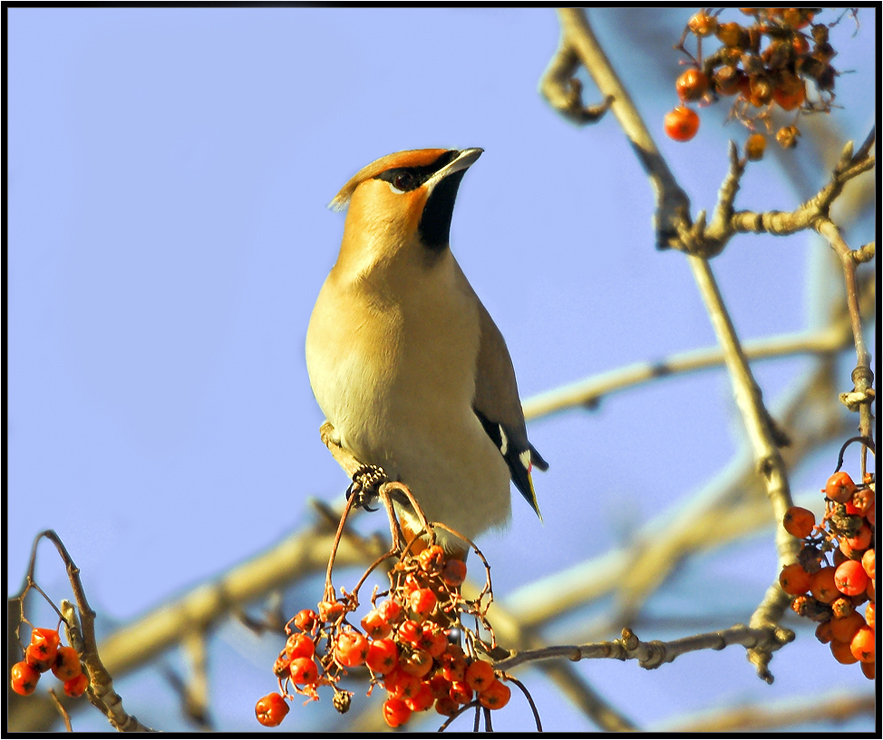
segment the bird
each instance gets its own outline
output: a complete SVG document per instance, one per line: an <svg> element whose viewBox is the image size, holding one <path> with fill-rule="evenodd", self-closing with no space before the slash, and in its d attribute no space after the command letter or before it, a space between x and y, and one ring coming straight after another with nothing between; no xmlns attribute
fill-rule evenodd
<svg viewBox="0 0 883 740"><path fill-rule="evenodd" d="M511 518L510 480L542 521L531 474L533 467L546 471L548 464L529 441L513 365L503 336L465 276L450 249L450 229L455 200L463 176L482 154L483 148L450 149L405 150L382 157L360 169L328 204L332 210L347 210L339 254L320 291L309 321L305 348L308 373L314 396L334 431L334 441L363 464L380 467L387 478L407 485L429 521L441 522L461 536L436 528L436 541L450 554L468 555L468 542L487 529L504 527ZM408 502L395 500L394 506L406 537L421 532L419 520Z"/></svg>

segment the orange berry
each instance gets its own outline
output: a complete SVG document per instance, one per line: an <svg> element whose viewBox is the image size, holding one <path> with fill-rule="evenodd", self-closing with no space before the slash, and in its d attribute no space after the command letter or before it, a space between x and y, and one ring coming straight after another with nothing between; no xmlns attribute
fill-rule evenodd
<svg viewBox="0 0 883 740"><path fill-rule="evenodd" d="M58 647L60 643L60 638L57 630L41 628L33 628L31 635L31 639L29 648L32 648L32 654L35 661L47 661L50 668L56 658Z"/></svg>
<svg viewBox="0 0 883 740"><path fill-rule="evenodd" d="M421 588L412 592L409 597L408 602L411 615L415 621L420 622L426 619L436 606L437 602L437 597L431 589L427 588Z"/></svg>
<svg viewBox="0 0 883 740"><path fill-rule="evenodd" d="M464 681L456 680L451 682L451 687L449 691L449 695L452 700L459 704L468 704L472 699L473 695L473 691Z"/></svg>
<svg viewBox="0 0 883 740"><path fill-rule="evenodd" d="M11 686L14 692L24 696L33 695L40 677L40 672L25 661L21 661L13 665L11 671Z"/></svg>
<svg viewBox="0 0 883 740"><path fill-rule="evenodd" d="M420 688L413 697L408 697L404 699L405 704L414 712L418 712L427 710L432 707L435 701L431 688L428 682L421 682Z"/></svg>
<svg viewBox="0 0 883 740"><path fill-rule="evenodd" d="M474 690L480 693L492 683L496 679L492 665L486 661L480 660L474 660L467 668L465 675L465 682Z"/></svg>
<svg viewBox="0 0 883 740"><path fill-rule="evenodd" d="M836 661L846 665L858 662L858 660L853 654L850 648L850 643L843 642L836 640L832 640L830 644L831 651Z"/></svg>
<svg viewBox="0 0 883 740"><path fill-rule="evenodd" d="M849 644L851 652L856 659L862 662L875 662L876 641L874 629L866 625L859 628Z"/></svg>
<svg viewBox="0 0 883 740"><path fill-rule="evenodd" d="M395 698L390 698L384 702L382 710L383 717L388 726L394 728L406 724L410 718L412 711L403 700Z"/></svg>
<svg viewBox="0 0 883 740"><path fill-rule="evenodd" d="M364 663L368 653L369 645L368 639L364 635L354 632L343 632L338 635L335 645L334 652L335 660L341 665L347 667L356 667Z"/></svg>
<svg viewBox="0 0 883 740"><path fill-rule="evenodd" d="M852 537L845 537L840 540L840 549L848 558L855 559L862 559L864 551L869 547L873 540L873 532L867 525L863 524L861 526Z"/></svg>
<svg viewBox="0 0 883 740"><path fill-rule="evenodd" d="M875 493L869 488L856 489L850 502L856 511L848 511L848 513L855 513L861 516L865 516L875 501Z"/></svg>
<svg viewBox="0 0 883 740"><path fill-rule="evenodd" d="M870 526L875 527L876 525L876 503L874 500L870 505L865 514L865 517Z"/></svg>
<svg viewBox="0 0 883 740"><path fill-rule="evenodd" d="M776 139L780 146L784 148L794 148L797 144L797 138L801 135L799 129L795 126L791 125L791 126L782 127L776 134Z"/></svg>
<svg viewBox="0 0 883 740"><path fill-rule="evenodd" d="M399 641L408 643L415 644L422 638L423 631L421 625L413 619L407 619L398 627L397 636Z"/></svg>
<svg viewBox="0 0 883 740"><path fill-rule="evenodd" d="M296 684L309 685L315 684L318 680L319 674L319 667L313 659L301 657L292 660L290 666L290 672L292 681Z"/></svg>
<svg viewBox="0 0 883 740"><path fill-rule="evenodd" d="M430 686L436 699L443 697L448 697L451 683L441 674L436 672L429 681Z"/></svg>
<svg viewBox="0 0 883 740"><path fill-rule="evenodd" d="M819 623L816 629L815 634L817 638L821 643L826 644L831 642L833 638L832 621L834 620L826 620L826 621Z"/></svg>
<svg viewBox="0 0 883 740"><path fill-rule="evenodd" d="M388 600L380 603L376 608L379 614L388 622L392 625L397 623L403 614L403 607L397 602L392 600Z"/></svg>
<svg viewBox="0 0 883 740"><path fill-rule="evenodd" d="M773 98L780 107L787 111L791 111L804 103L806 95L805 82L799 78L791 75L783 78L775 88L773 92Z"/></svg>
<svg viewBox="0 0 883 740"><path fill-rule="evenodd" d="M426 625L431 623L424 623L423 633L421 639L417 642L416 646L426 651L434 658L438 658L446 651L448 644L447 638L444 632L436 626L436 629L427 629Z"/></svg>
<svg viewBox="0 0 883 740"><path fill-rule="evenodd" d="M312 658L315 653L315 646L314 642L307 634L301 633L295 633L288 638L285 648L285 655L291 660L298 658Z"/></svg>
<svg viewBox="0 0 883 740"><path fill-rule="evenodd" d="M371 671L376 674L383 675L387 674L394 670L398 664L398 648L395 642L391 639L381 638L372 641L369 646L365 662Z"/></svg>
<svg viewBox="0 0 883 740"><path fill-rule="evenodd" d="M875 662L862 662L860 663L863 674L869 679L874 680L875 678Z"/></svg>
<svg viewBox="0 0 883 740"><path fill-rule="evenodd" d="M442 579L448 586L455 587L460 586L464 581L466 576L467 570L465 563L461 559L452 558L446 562L442 572Z"/></svg>
<svg viewBox="0 0 883 740"><path fill-rule="evenodd" d="M479 694L478 698L481 705L489 709L499 709L505 706L509 702L511 695L511 690L506 684L496 679L482 692Z"/></svg>
<svg viewBox="0 0 883 740"><path fill-rule="evenodd" d="M874 579L875 577L875 549L871 548L864 553L861 560L864 569L869 578Z"/></svg>
<svg viewBox="0 0 883 740"><path fill-rule="evenodd" d="M824 567L810 576L810 586L812 594L816 599L825 603L830 603L840 595L834 580L835 568L831 567Z"/></svg>
<svg viewBox="0 0 883 740"><path fill-rule="evenodd" d="M850 642L858 630L865 625L865 620L859 612L854 612L846 617L830 619L832 638L845 643Z"/></svg>
<svg viewBox="0 0 883 740"><path fill-rule="evenodd" d="M425 572L432 574L438 573L444 565L445 559L445 554L443 548L437 545L434 545L421 551L417 557L418 563Z"/></svg>
<svg viewBox="0 0 883 740"><path fill-rule="evenodd" d="M450 647L447 652L441 656L441 661L442 674L444 678L451 682L464 680L467 667L465 657L461 654L451 654Z"/></svg>
<svg viewBox="0 0 883 740"><path fill-rule="evenodd" d="M868 579L868 583L866 591L867 595L871 601L876 601L875 594L875 579Z"/></svg>
<svg viewBox="0 0 883 740"><path fill-rule="evenodd" d="M828 498L839 503L845 503L851 499L855 489L855 484L849 475L844 471L840 471L831 475L828 480L824 492Z"/></svg>
<svg viewBox="0 0 883 740"><path fill-rule="evenodd" d="M752 161L757 161L762 159L765 149L766 143L766 139L764 135L760 133L755 133L748 137L745 147L745 153L747 158Z"/></svg>
<svg viewBox="0 0 883 740"><path fill-rule="evenodd" d="M865 618L867 623L871 628L875 629L875 601L870 601L866 608Z"/></svg>
<svg viewBox="0 0 883 740"><path fill-rule="evenodd" d="M691 32L697 36L704 37L714 33L717 26L717 18L709 15L702 10L700 10L689 19L688 26Z"/></svg>
<svg viewBox="0 0 883 740"><path fill-rule="evenodd" d="M713 76L714 85L716 90L723 95L729 96L737 93L748 87L748 78L742 70L734 66L729 65L725 65L716 70Z"/></svg>
<svg viewBox="0 0 883 740"><path fill-rule="evenodd" d="M273 671L276 676L281 678L290 673L290 667L291 659L283 650L274 662Z"/></svg>
<svg viewBox="0 0 883 740"><path fill-rule="evenodd" d="M272 727L278 726L287 714L290 708L281 695L277 693L271 693L259 700L256 704L255 711L256 717L259 723L265 726Z"/></svg>
<svg viewBox="0 0 883 740"><path fill-rule="evenodd" d="M73 679L82 673L82 669L77 651L73 647L63 646L58 649L55 663L52 667L52 671L55 676L63 682Z"/></svg>
<svg viewBox="0 0 883 740"><path fill-rule="evenodd" d="M57 651L51 661L43 656L40 650L39 646L29 645L25 651L25 661L33 668L41 673L48 671L52 666L57 657Z"/></svg>
<svg viewBox="0 0 883 740"><path fill-rule="evenodd" d="M676 141L685 142L691 140L696 134L699 127L699 116L692 110L684 106L678 106L664 116L664 129L666 134L672 139Z"/></svg>
<svg viewBox="0 0 883 740"><path fill-rule="evenodd" d="M460 706L447 695L436 698L435 709L438 714L445 716L452 716Z"/></svg>
<svg viewBox="0 0 883 740"><path fill-rule="evenodd" d="M780 585L785 592L790 595L800 595L805 594L810 590L811 584L811 575L798 563L793 563L783 567L779 577Z"/></svg>
<svg viewBox="0 0 883 740"><path fill-rule="evenodd" d="M725 46L736 47L741 47L746 44L748 35L745 29L735 22L726 22L728 23L718 24L714 32Z"/></svg>
<svg viewBox="0 0 883 740"><path fill-rule="evenodd" d="M294 623L297 628L305 632L311 632L317 624L319 617L312 609L302 609L294 618Z"/></svg>
<svg viewBox="0 0 883 740"><path fill-rule="evenodd" d="M792 45L794 50L797 55L807 54L809 51L809 43L806 37L802 34L795 34L792 40Z"/></svg>
<svg viewBox="0 0 883 740"><path fill-rule="evenodd" d="M361 625L368 636L375 639L384 638L388 636L392 629L390 624L377 609L372 609L361 621Z"/></svg>
<svg viewBox="0 0 883 740"><path fill-rule="evenodd" d="M848 560L837 566L835 573L835 585L841 593L851 596L859 594L866 590L868 582L868 577L860 561Z"/></svg>
<svg viewBox="0 0 883 740"><path fill-rule="evenodd" d="M676 80L676 92L682 101L695 101L701 99L708 90L709 86L708 77L701 71L697 69L688 69Z"/></svg>
<svg viewBox="0 0 883 740"><path fill-rule="evenodd" d="M783 526L789 534L800 539L804 539L810 535L815 525L815 517L812 511L801 507L791 506L786 512L783 518Z"/></svg>
<svg viewBox="0 0 883 740"><path fill-rule="evenodd" d="M397 667L384 677L383 684L390 696L396 698L403 699L410 698L416 695L420 689L422 683L420 679L402 670L401 667Z"/></svg>
<svg viewBox="0 0 883 740"><path fill-rule="evenodd" d="M74 698L81 697L88 687L89 683L89 677L84 673L80 673L79 675L69 680L64 682L63 687L64 693L68 696Z"/></svg>

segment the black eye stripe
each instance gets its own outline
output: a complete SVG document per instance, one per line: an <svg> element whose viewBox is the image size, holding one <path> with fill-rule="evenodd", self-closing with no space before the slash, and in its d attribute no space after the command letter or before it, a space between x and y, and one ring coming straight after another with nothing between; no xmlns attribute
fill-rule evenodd
<svg viewBox="0 0 883 740"><path fill-rule="evenodd" d="M374 178L390 182L397 190L408 191L413 190L419 187L437 171L452 161L457 155L457 150L449 150L440 155L434 162L428 165L411 167L393 168L379 174Z"/></svg>

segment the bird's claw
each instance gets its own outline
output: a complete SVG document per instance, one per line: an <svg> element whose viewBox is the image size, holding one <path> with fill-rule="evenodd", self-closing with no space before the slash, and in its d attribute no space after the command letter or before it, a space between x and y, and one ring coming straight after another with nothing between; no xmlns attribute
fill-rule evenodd
<svg viewBox="0 0 883 740"><path fill-rule="evenodd" d="M372 465L361 465L352 476L352 482L346 491L346 501L352 496L357 496L354 506L373 512L378 510L376 508L372 508L367 504L377 498L379 486L386 480L386 475L381 467Z"/></svg>

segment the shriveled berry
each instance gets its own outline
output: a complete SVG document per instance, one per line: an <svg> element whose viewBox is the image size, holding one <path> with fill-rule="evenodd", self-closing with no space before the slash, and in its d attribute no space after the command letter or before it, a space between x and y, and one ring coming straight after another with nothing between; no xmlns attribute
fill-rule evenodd
<svg viewBox="0 0 883 740"><path fill-rule="evenodd" d="M708 77L701 71L697 69L688 69L676 80L676 92L682 101L693 101L700 100L709 89L709 84Z"/></svg>
<svg viewBox="0 0 883 740"><path fill-rule="evenodd" d="M294 617L294 625L299 629L305 632L312 632L319 619L318 615L312 609L303 609Z"/></svg>
<svg viewBox="0 0 883 740"><path fill-rule="evenodd" d="M762 159L765 149L766 143L766 139L762 133L755 133L748 137L745 147L745 153L747 158L752 161L757 161Z"/></svg>
<svg viewBox="0 0 883 740"><path fill-rule="evenodd" d="M375 639L384 638L390 634L392 627L389 622L377 609L372 609L361 621L361 625L368 636Z"/></svg>
<svg viewBox="0 0 883 740"><path fill-rule="evenodd" d="M422 570L430 574L436 574L441 570L445 562L445 554L443 548L436 544L421 551L417 557L417 560Z"/></svg>
<svg viewBox="0 0 883 740"><path fill-rule="evenodd" d="M339 620L345 612L346 608L342 602L334 601L323 601L318 604L319 614L319 619L323 622L333 623Z"/></svg>
<svg viewBox="0 0 883 740"><path fill-rule="evenodd" d="M402 654L399 661L401 670L409 674L421 678L427 675L433 666L433 659L427 651L419 649L413 649Z"/></svg>
<svg viewBox="0 0 883 740"><path fill-rule="evenodd" d="M718 24L716 17L707 14L704 10L700 10L691 17L688 23L689 30L697 36L704 37L713 34Z"/></svg>
<svg viewBox="0 0 883 740"><path fill-rule="evenodd" d="M800 135L799 129L794 125L782 127L776 134L776 140L782 148L794 148L797 144L797 139Z"/></svg>

